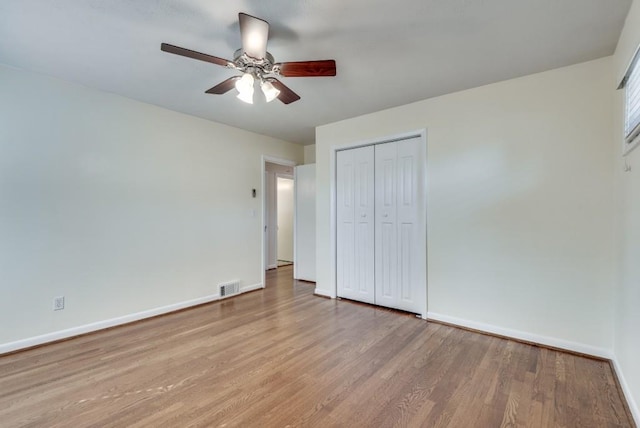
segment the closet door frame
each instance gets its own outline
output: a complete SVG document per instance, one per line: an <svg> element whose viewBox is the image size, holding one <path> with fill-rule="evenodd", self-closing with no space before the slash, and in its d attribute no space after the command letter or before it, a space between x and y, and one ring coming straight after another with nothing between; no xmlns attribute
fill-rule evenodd
<svg viewBox="0 0 640 428"><path fill-rule="evenodd" d="M423 309L419 315L423 319L427 320L428 302L428 225L427 213L428 197L427 162L428 156L427 133L427 128L364 141L335 145L331 146L329 155L330 157L330 191L331 195L330 242L330 275L332 279L332 287L328 290L321 290L316 288L315 294L333 298L337 297L337 220L337 179L336 175L337 171L337 152L360 147L381 144L413 138L419 138L424 150L423 169L424 173L423 175L425 196L423 200L421 216L424 218L425 241L427 245L425 249L424 274L426 290Z"/></svg>

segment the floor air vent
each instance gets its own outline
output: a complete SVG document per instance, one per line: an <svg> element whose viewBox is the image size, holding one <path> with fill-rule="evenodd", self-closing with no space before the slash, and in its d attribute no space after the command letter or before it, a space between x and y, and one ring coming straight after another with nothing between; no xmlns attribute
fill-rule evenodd
<svg viewBox="0 0 640 428"><path fill-rule="evenodd" d="M238 281L231 281L233 282L222 283L224 284L219 284L220 294L220 298L225 297L240 293L240 282Z"/></svg>

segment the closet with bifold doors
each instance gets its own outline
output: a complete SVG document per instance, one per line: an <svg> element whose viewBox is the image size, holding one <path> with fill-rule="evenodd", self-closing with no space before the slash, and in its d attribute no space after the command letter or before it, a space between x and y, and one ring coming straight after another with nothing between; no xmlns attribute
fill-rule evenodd
<svg viewBox="0 0 640 428"><path fill-rule="evenodd" d="M336 276L338 297L414 312L426 317L427 296L426 211L426 145L421 136L336 151Z"/></svg>

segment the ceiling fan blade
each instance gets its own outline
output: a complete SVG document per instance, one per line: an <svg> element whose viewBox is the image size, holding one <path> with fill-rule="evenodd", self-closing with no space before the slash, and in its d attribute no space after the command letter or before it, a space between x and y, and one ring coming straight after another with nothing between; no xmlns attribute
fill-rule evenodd
<svg viewBox="0 0 640 428"><path fill-rule="evenodd" d="M229 78L215 86L204 92L206 93L211 94L223 94L227 92L235 87L235 82L241 78L241 76L234 76Z"/></svg>
<svg viewBox="0 0 640 428"><path fill-rule="evenodd" d="M335 60L319 60L315 61L287 62L276 64L275 65L279 67L279 74L285 77L308 77L331 76L336 76L336 65Z"/></svg>
<svg viewBox="0 0 640 428"><path fill-rule="evenodd" d="M296 101L300 99L300 96L298 95L285 85L277 79L272 77L265 79L265 80L270 82L274 87L280 91L279 95L276 97L285 104L289 104Z"/></svg>
<svg viewBox="0 0 640 428"><path fill-rule="evenodd" d="M232 63L225 59L183 48L162 42L161 46L161 50L167 52L211 63L223 66L227 66Z"/></svg>
<svg viewBox="0 0 640 428"><path fill-rule="evenodd" d="M239 23L241 35L243 51L249 56L255 59L263 59L265 56L269 30L269 26L268 22L244 13L239 13Z"/></svg>

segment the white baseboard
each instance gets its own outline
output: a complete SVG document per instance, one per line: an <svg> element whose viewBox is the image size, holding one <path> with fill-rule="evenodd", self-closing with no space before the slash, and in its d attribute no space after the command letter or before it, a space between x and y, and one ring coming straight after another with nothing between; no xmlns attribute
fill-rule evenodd
<svg viewBox="0 0 640 428"><path fill-rule="evenodd" d="M314 294L321 296L332 298L334 298L336 297L333 292L316 287L314 291Z"/></svg>
<svg viewBox="0 0 640 428"><path fill-rule="evenodd" d="M215 294L152 309L105 320L87 324L37 336L6 343L0 345L0 355L7 353L64 339L116 326L125 324L168 313L198 305L215 301L220 299L219 294ZM262 284L249 285L241 288L241 293L257 289L262 288Z"/></svg>
<svg viewBox="0 0 640 428"><path fill-rule="evenodd" d="M630 389L627 382L622 370L616 358L612 358L611 360L625 397L633 418L637 426L640 426L640 411L636 402L633 397Z"/></svg>
<svg viewBox="0 0 640 428"><path fill-rule="evenodd" d="M427 320L433 320L498 335L561 349L612 360L613 356L612 351L607 349L565 340L547 336L539 335L522 331L509 329L492 325L449 316L431 312L427 312Z"/></svg>
<svg viewBox="0 0 640 428"><path fill-rule="evenodd" d="M263 284L259 283L257 284L249 285L241 287L240 289L240 293L243 293L260 289L264 288Z"/></svg>

